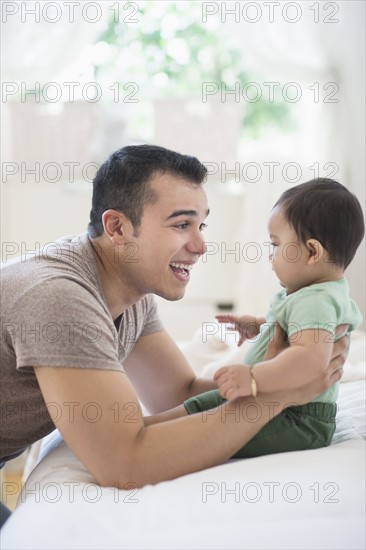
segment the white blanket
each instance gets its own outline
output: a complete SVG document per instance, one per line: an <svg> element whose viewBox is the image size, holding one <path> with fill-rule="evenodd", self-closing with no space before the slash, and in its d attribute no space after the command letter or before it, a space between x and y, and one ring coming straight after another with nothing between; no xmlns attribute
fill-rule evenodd
<svg viewBox="0 0 366 550"><path fill-rule="evenodd" d="M364 335L360 333L353 340L352 349L340 388L338 424L332 445L323 449L279 454L251 459L230 461L220 466L141 489L120 490L99 487L56 432L47 439L42 459L28 478L16 510L1 532L1 549L55 549L222 549L226 548L257 549L365 549L365 378ZM219 366L240 354L231 344L212 340L203 347L198 338L184 349L199 372L211 373Z"/></svg>

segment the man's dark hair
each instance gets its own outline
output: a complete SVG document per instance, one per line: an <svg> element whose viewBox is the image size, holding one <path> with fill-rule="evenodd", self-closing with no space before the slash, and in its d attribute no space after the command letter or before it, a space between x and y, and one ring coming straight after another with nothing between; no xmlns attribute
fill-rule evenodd
<svg viewBox="0 0 366 550"><path fill-rule="evenodd" d="M153 191L150 185L151 178L157 173L170 173L197 185L202 183L207 173L206 167L195 157L181 154L159 146L149 145L138 145L134 146L126 146L113 153L99 168L93 181L93 194L88 231L90 237L96 237L103 234L102 214L109 209L114 209L125 214L137 231L141 221L144 208L147 204L155 202L158 198L157 193Z"/></svg>
<svg viewBox="0 0 366 550"><path fill-rule="evenodd" d="M328 178L318 178L288 189L279 198L274 207L280 207L289 224L293 228L301 242L305 243L309 238L316 238L328 252L330 261L344 268L348 266L352 260L358 247L363 239L365 229L361 206L356 196L340 183Z"/></svg>

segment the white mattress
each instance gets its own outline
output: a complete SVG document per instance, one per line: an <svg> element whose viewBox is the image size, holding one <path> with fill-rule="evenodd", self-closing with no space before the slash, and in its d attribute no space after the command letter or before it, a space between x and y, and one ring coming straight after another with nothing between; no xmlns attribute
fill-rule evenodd
<svg viewBox="0 0 366 550"><path fill-rule="evenodd" d="M251 459L230 461L220 466L152 486L124 491L96 486L94 480L56 432L46 439L41 460L28 478L16 510L1 532L1 549L12 549L219 549L229 548L254 549L365 549L365 380L364 335L360 334L354 340L351 353L340 388L338 424L332 445L323 449L286 453ZM229 345L225 347L214 341L204 348L205 357L199 361L199 342L193 341L185 350L199 371L211 372L239 352ZM207 366L209 348L215 361Z"/></svg>

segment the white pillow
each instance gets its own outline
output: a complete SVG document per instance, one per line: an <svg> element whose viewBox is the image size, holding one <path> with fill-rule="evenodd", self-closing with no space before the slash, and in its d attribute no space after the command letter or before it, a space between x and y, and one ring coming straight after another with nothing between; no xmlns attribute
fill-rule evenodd
<svg viewBox="0 0 366 550"><path fill-rule="evenodd" d="M222 366L234 363L242 363L247 350L251 343L245 342L242 346L237 347L237 339L236 334L226 333L223 340L220 333L208 335L203 335L201 327L194 335L191 341L179 343L179 346L188 359L192 367L198 376L212 377L218 368ZM344 383L356 380L362 380L366 378L365 359L365 332L361 331L355 331L351 337L351 343L348 358L344 366L344 372L341 382Z"/></svg>

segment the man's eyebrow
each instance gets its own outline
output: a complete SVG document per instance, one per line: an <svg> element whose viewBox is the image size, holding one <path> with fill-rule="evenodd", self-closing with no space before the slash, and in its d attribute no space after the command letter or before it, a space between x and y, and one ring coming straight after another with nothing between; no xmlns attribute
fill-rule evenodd
<svg viewBox="0 0 366 550"><path fill-rule="evenodd" d="M198 212L195 210L178 210L176 211L175 211L166 218L166 220L167 220L181 216L198 216ZM206 217L209 213L209 208L206 213Z"/></svg>

